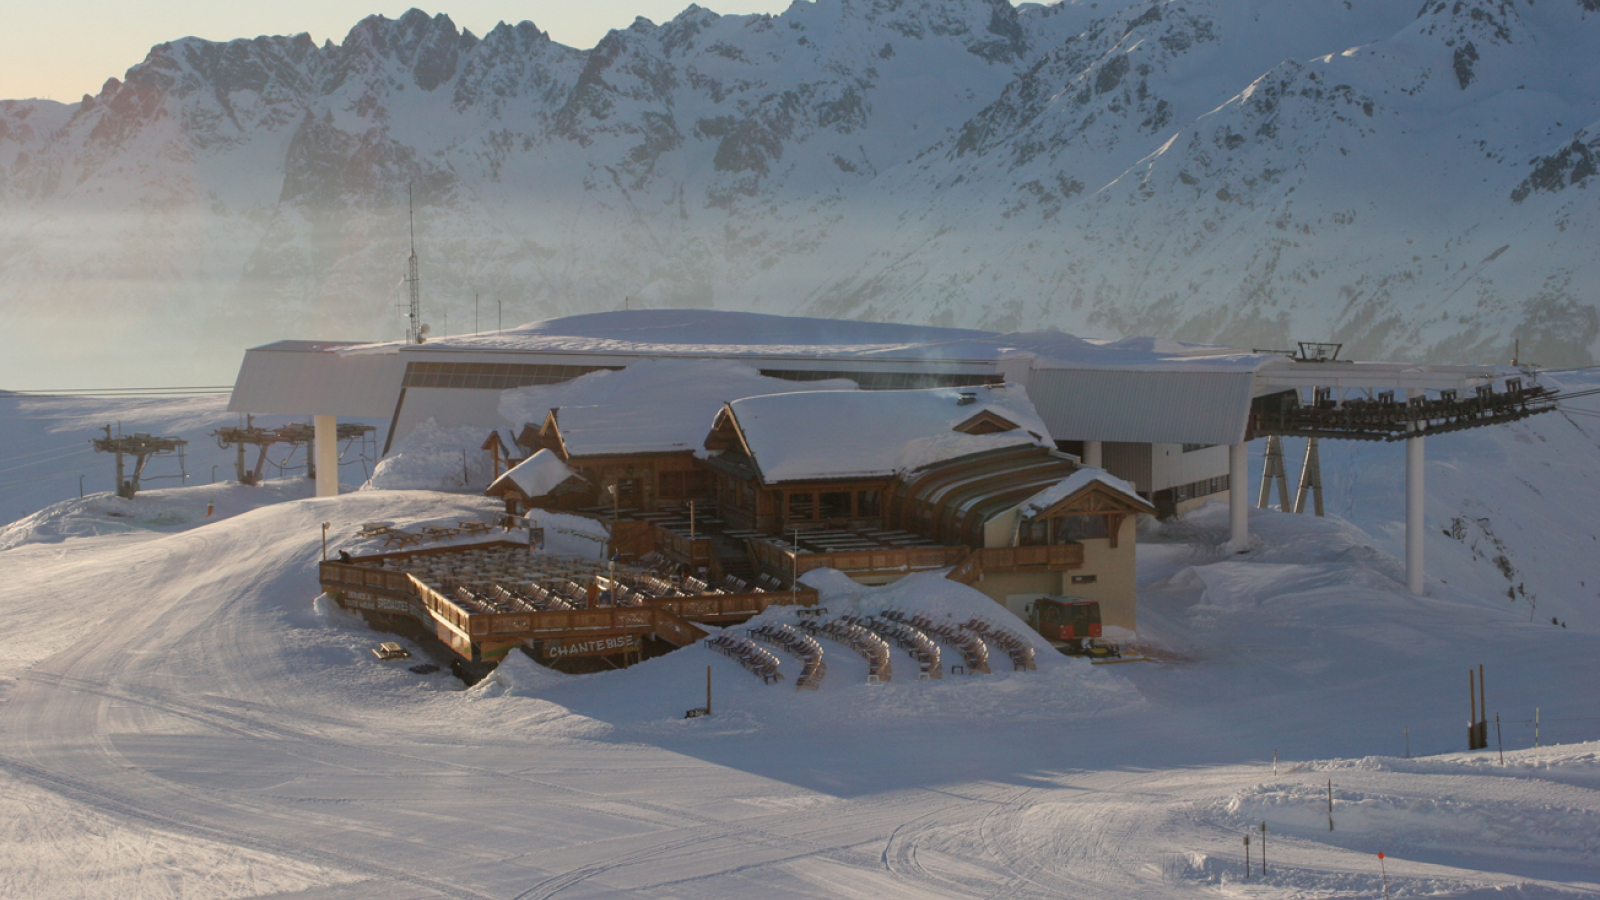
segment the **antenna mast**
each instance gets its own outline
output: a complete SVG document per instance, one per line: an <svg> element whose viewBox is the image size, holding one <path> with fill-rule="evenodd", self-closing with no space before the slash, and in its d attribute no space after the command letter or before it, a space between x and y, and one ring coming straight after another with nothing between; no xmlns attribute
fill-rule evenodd
<svg viewBox="0 0 1600 900"><path fill-rule="evenodd" d="M407 344L420 344L422 340L418 264L418 259L415 249L414 207L412 200L412 188L408 182L408 218L410 229L410 252L408 260L409 312L408 316L409 322L407 337Z"/></svg>

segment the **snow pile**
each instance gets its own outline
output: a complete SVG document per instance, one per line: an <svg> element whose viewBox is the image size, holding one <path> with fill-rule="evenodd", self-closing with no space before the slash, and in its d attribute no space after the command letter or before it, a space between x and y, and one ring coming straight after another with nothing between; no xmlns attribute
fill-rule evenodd
<svg viewBox="0 0 1600 900"><path fill-rule="evenodd" d="M0 551L29 544L56 543L74 538L133 532L176 532L208 524L269 504L308 497L314 493L314 484L303 478L268 480L257 486L243 486L235 482L179 488L144 490L131 500L106 492L60 502L0 528Z"/></svg>
<svg viewBox="0 0 1600 900"><path fill-rule="evenodd" d="M390 453L377 464L370 479L360 490L407 490L480 491L486 488L492 476L492 462L481 449L485 434L484 429L472 426L442 427L432 417L419 425L391 448Z"/></svg>

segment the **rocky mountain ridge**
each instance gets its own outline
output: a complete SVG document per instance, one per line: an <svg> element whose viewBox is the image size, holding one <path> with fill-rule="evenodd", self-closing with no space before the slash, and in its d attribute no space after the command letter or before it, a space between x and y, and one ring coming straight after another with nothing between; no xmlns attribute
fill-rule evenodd
<svg viewBox="0 0 1600 900"><path fill-rule="evenodd" d="M286 336L397 338L411 189L428 316L437 332L512 322L621 305L695 305L1001 328L1055 327L1095 337L1145 333L1268 348L1308 339L1346 341L1355 354L1445 361L1503 359L1518 339L1525 359L1556 365L1590 365L1600 341L1594 169L1600 152L1600 11L1592 0L1428 0L1418 12L1375 1L1104 0L1015 7L1004 0L816 0L774 16L721 16L694 5L663 25L640 19L585 51L559 45L532 24L500 25L481 38L424 12L360 21L341 42L317 45L304 35L232 41L174 40L79 104L0 100L0 307L36 337L0 373L4 381L63 368L63 347L123 366L144 366L155 347L194 347L179 357L198 377L230 375L240 347Z"/></svg>

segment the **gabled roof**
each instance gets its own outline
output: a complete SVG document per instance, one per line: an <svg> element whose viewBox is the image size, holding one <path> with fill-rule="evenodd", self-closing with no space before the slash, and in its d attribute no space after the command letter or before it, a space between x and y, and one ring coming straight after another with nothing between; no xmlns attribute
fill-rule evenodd
<svg viewBox="0 0 1600 900"><path fill-rule="evenodd" d="M501 496L513 488L529 499L548 495L570 482L574 485L589 483L549 450L544 448L502 475L487 488L486 493L495 496Z"/></svg>
<svg viewBox="0 0 1600 900"><path fill-rule="evenodd" d="M885 477L953 458L1014 445L1054 446L1048 431L1034 410L1025 390L1013 384L972 388L944 388L904 391L838 392L798 392L746 398L729 403L717 420L711 441L724 448L731 444L730 424L767 484L809 480ZM956 429L986 414L1019 427L999 433L969 434ZM963 403L963 395L976 397Z"/></svg>
<svg viewBox="0 0 1600 900"><path fill-rule="evenodd" d="M541 432L548 446L558 438L566 458L695 451L700 448L719 410L729 400L794 389L794 382L763 376L752 366L734 360L641 360L621 370L592 372L565 383L514 389L503 394L499 412L512 422L544 422ZM822 392L854 390L854 383L839 380L807 383L808 388Z"/></svg>
<svg viewBox="0 0 1600 900"><path fill-rule="evenodd" d="M1065 479L1028 498L1021 506L1019 511L1024 518L1044 518L1066 515L1122 511L1154 513L1155 507L1140 496L1130 484L1098 468L1082 468Z"/></svg>
<svg viewBox="0 0 1600 900"><path fill-rule="evenodd" d="M501 451L509 455L514 455L520 448L513 430L508 428L497 428L491 430L480 449L487 451L493 449L497 441Z"/></svg>

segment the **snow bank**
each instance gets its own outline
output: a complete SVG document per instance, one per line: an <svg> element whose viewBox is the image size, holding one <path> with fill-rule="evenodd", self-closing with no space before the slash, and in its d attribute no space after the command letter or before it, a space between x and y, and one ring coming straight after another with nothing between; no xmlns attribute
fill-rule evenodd
<svg viewBox="0 0 1600 900"><path fill-rule="evenodd" d="M486 429L473 426L443 427L430 417L396 444L385 458L376 465L372 477L360 490L403 490L480 491L486 488L492 476L491 462L481 450Z"/></svg>

